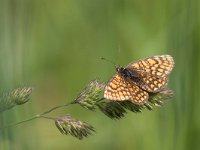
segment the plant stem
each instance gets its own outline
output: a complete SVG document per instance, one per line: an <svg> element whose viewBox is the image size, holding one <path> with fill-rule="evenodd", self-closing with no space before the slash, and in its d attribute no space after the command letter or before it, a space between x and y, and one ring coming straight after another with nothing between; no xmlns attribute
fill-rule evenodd
<svg viewBox="0 0 200 150"><path fill-rule="evenodd" d="M55 117L44 116L42 115L41 114L40 118L43 118L51 120L55 120Z"/></svg>
<svg viewBox="0 0 200 150"><path fill-rule="evenodd" d="M55 120L54 119L53 117L49 117L45 116L44 115L49 113L55 110L60 108L69 106L70 104L74 104L74 101L68 103L67 104L56 106L52 108L51 108L48 110L43 112L43 113L35 115L30 118L24 120L16 123L12 123L12 124L6 126L0 127L0 130L4 130L3 129L18 125L23 123L28 122L35 119L40 118L51 119Z"/></svg>
<svg viewBox="0 0 200 150"><path fill-rule="evenodd" d="M59 108L66 107L70 105L70 104L74 104L74 101L71 102L63 105L56 106L40 114L40 116L47 114Z"/></svg>
<svg viewBox="0 0 200 150"><path fill-rule="evenodd" d="M14 126L27 122L35 119L40 118L40 115L36 115L32 117L19 122L10 124L6 126L0 128L0 130Z"/></svg>

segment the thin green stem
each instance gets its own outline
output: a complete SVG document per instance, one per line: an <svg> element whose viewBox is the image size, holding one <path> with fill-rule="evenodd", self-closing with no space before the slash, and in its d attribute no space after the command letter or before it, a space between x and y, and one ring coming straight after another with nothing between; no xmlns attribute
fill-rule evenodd
<svg viewBox="0 0 200 150"><path fill-rule="evenodd" d="M69 106L70 104L74 104L74 101L68 103L67 104L56 106L40 114L40 116L47 114L55 110L60 108Z"/></svg>
<svg viewBox="0 0 200 150"><path fill-rule="evenodd" d="M51 120L55 120L55 117L52 117L41 115L40 118L50 119Z"/></svg>
<svg viewBox="0 0 200 150"><path fill-rule="evenodd" d="M19 122L10 124L6 126L0 128L0 130L14 126L27 122L35 119L40 118L40 115L36 115L32 117Z"/></svg>
<svg viewBox="0 0 200 150"><path fill-rule="evenodd" d="M52 108L51 108L48 110L43 112L43 113L32 116L32 117L19 122L10 124L6 126L0 127L0 130L14 126L27 122L28 122L35 119L40 118L42 118L54 120L56 118L50 117L44 116L44 115L49 113L55 110L60 108L70 106L68 105L76 103L73 101L66 104L57 106L56 106Z"/></svg>

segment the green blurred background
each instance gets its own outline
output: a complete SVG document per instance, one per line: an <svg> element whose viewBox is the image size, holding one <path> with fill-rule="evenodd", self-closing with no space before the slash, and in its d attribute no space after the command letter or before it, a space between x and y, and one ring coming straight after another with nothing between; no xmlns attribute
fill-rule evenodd
<svg viewBox="0 0 200 150"><path fill-rule="evenodd" d="M161 150L186 150L190 149L194 150L200 148L200 93L200 42L200 13L199 9L200 3L198 0L145 0L141 1L135 0L25 0L0 0L0 86L1 90L9 89L15 87L25 85L33 85L35 89L33 93L31 101L24 105L16 107L7 111L0 115L0 123L1 125L19 121L41 112L53 106L66 103L66 101L72 100L88 81L97 77L106 82L114 72L114 67L110 64L101 60L100 57L105 57L123 66L132 61L143 57L161 54L171 54L175 60L175 67L170 77L169 87L175 90L176 94L172 100L167 102L162 108L157 108L152 111L145 111L141 114L129 113L124 119L117 121L113 121L98 111L93 112L85 110L79 106L74 106L67 108L58 110L50 115L59 115L69 113L74 117L78 119L83 120L95 126L97 133L81 141L69 136L61 135L52 121L42 119L36 120L8 129L1 133L0 138L0 150L27 150L36 149L40 150L71 149L76 150L80 149L103 150L101 149L126 150Z"/></svg>

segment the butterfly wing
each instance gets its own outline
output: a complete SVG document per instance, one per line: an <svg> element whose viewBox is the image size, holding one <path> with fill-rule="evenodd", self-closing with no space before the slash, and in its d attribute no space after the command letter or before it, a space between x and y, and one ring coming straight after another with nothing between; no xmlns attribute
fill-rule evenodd
<svg viewBox="0 0 200 150"><path fill-rule="evenodd" d="M159 92L163 90L166 86L167 82L167 77L158 78L153 76L147 76L143 78L142 81L144 81L140 84L138 84L139 87L146 91L153 93Z"/></svg>
<svg viewBox="0 0 200 150"><path fill-rule="evenodd" d="M172 56L168 55L159 55L157 56L149 57L142 59L139 60L135 62L133 62L127 65L127 69L136 71L142 80L143 81L137 84L137 85L146 91L155 93L161 91L166 86L167 82L167 77L170 73L172 70L174 66L174 62Z"/></svg>
<svg viewBox="0 0 200 150"><path fill-rule="evenodd" d="M119 73L116 73L108 82L105 88L104 92L104 96L106 99L118 101L130 100L134 103L139 105L143 104L147 101L149 97L148 93L139 88L134 82L129 82L125 80L124 79Z"/></svg>
<svg viewBox="0 0 200 150"><path fill-rule="evenodd" d="M133 62L127 65L126 68L131 69L138 70L139 73L144 73L144 72L150 76L163 77L167 76L172 70L174 66L174 61L172 56L168 55L157 55L159 56L146 57L148 58L141 59L135 62Z"/></svg>

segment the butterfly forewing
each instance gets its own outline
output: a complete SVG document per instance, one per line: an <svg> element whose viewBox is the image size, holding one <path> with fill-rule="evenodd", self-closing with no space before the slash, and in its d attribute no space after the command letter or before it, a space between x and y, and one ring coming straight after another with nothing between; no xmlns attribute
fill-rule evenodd
<svg viewBox="0 0 200 150"><path fill-rule="evenodd" d="M172 56L168 55L162 55L158 56L154 56L141 59L135 62L128 64L126 68L131 69L138 70L138 73L145 74L149 76L164 77L169 74L172 70L174 65L174 62Z"/></svg>
<svg viewBox="0 0 200 150"><path fill-rule="evenodd" d="M158 56L154 56L141 59L135 62L128 64L126 68L130 70L130 71L133 70L137 72L141 79L141 83L137 83L138 86L145 90L149 92L153 92L153 93L161 91L166 85L167 83L167 78L168 74L172 71L174 64L173 58L169 55L162 55Z"/></svg>
<svg viewBox="0 0 200 150"><path fill-rule="evenodd" d="M134 103L140 105L145 103L148 99L148 93L139 88L134 82L130 82L126 80L118 73L116 73L110 80L107 84L105 88L104 95L104 96L106 99L122 101L125 100L130 100Z"/></svg>

